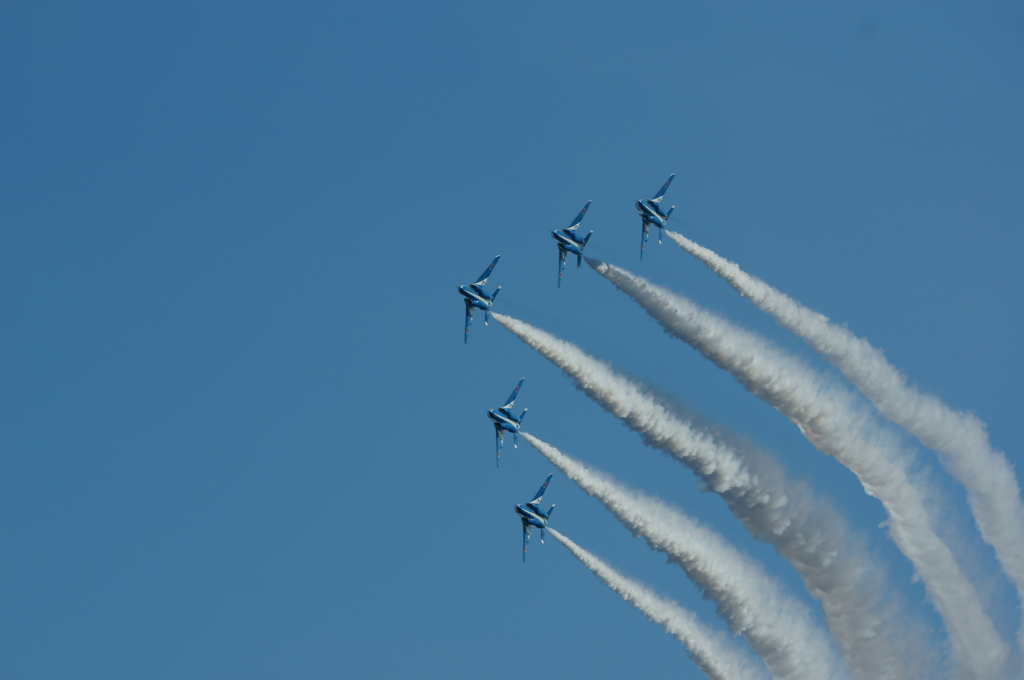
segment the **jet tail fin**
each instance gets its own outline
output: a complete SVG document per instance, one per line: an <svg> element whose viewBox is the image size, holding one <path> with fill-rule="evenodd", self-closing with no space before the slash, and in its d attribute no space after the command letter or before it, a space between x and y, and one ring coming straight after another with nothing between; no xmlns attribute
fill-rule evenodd
<svg viewBox="0 0 1024 680"><path fill-rule="evenodd" d="M497 296L501 289L501 286L498 286L495 290L493 294L492 293L489 299L493 302L494 300Z"/></svg>
<svg viewBox="0 0 1024 680"><path fill-rule="evenodd" d="M586 237L585 236L581 245L581 249L586 246L586 245L593 233L593 231L590 231Z"/></svg>
<svg viewBox="0 0 1024 680"><path fill-rule="evenodd" d="M526 413L528 410L528 408L524 408L523 412L517 420L517 424L521 424L524 418Z"/></svg>
<svg viewBox="0 0 1024 680"><path fill-rule="evenodd" d="M674 210L675 206L674 205L667 211L665 219L667 221L670 216Z"/></svg>
<svg viewBox="0 0 1024 680"><path fill-rule="evenodd" d="M556 504L552 504L550 508L545 517L545 519L550 519L551 515L552 514Z"/></svg>

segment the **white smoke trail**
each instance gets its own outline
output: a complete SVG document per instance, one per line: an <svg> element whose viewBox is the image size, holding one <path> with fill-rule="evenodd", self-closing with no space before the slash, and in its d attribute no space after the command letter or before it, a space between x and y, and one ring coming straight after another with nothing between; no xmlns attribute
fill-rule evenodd
<svg viewBox="0 0 1024 680"><path fill-rule="evenodd" d="M889 517L888 527L895 544L914 565L949 632L955 658L975 679L1001 678L1008 661L1009 650L984 612L974 588L961 571L950 549L935 534L926 510L923 491L909 482L907 468L908 457L892 434L880 429L868 410L856 407L849 392L827 382L821 374L758 335L735 326L690 301L613 265L590 261L593 268L636 301L672 335L685 341L722 369L729 371L745 388L789 417L816 448L832 456L856 474L867 493L881 501Z"/></svg>
<svg viewBox="0 0 1024 680"><path fill-rule="evenodd" d="M841 371L878 409L883 415L915 436L927 447L936 451L944 468L966 488L972 513L982 538L993 547L1003 570L1015 584L1019 597L1024 598L1024 504L1013 468L1003 453L992 447L984 423L974 415L952 409L935 396L921 393L907 384L907 378L889 363L882 351L825 316L806 307L761 280L742 271L738 265L678 234L668 231L669 237L702 262L761 310L771 315L779 325L794 333ZM1024 648L1024 627L1023 623L1018 636Z"/></svg>
<svg viewBox="0 0 1024 680"><path fill-rule="evenodd" d="M624 599L642 612L651 621L659 624L682 643L697 666L712 680L764 680L767 676L762 667L725 636L701 623L694 613L681 607L675 602L662 598L645 586L622 575L601 560L552 528L548 532L566 547L603 582Z"/></svg>
<svg viewBox="0 0 1024 680"><path fill-rule="evenodd" d="M816 679L846 677L845 671L833 652L826 635L812 622L809 610L790 596L756 564L733 547L722 537L670 505L624 486L602 472L590 469L548 444L527 433L522 433L523 437L585 492L601 501L634 535L642 536L652 548L664 553L682 568L704 595L716 603L720 614L733 632L744 636L777 679Z"/></svg>
<svg viewBox="0 0 1024 680"><path fill-rule="evenodd" d="M908 650L917 648L896 597L882 591L886 573L848 533L845 523L827 503L815 497L805 484L793 482L773 458L753 451L737 449L678 417L642 384L615 371L576 346L521 321L495 313L493 318L566 373L586 395L639 434L646 444L670 454L698 473L711 491L719 494L756 539L770 543L798 571L811 595L821 601L828 627L856 678L896 680L927 677L920 659Z"/></svg>

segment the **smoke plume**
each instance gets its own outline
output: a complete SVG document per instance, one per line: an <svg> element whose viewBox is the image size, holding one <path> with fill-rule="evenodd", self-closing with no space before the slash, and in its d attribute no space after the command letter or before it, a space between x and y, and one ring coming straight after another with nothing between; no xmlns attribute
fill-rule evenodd
<svg viewBox="0 0 1024 680"><path fill-rule="evenodd" d="M703 526L680 510L623 485L604 473L590 469L552 446L524 432L523 437L585 492L598 500L635 535L643 537L652 548L666 554L670 560L680 566L705 596L716 603L718 611L733 632L744 636L778 680L838 678L847 674L833 652L827 636L813 623L809 610L785 592L779 583L715 532Z"/></svg>
<svg viewBox="0 0 1024 680"><path fill-rule="evenodd" d="M748 391L769 403L797 424L803 434L819 451L833 456L856 475L867 493L881 501L889 517L888 526L895 545L913 564L949 632L954 657L968 674L978 679L999 678L1006 668L1009 651L986 614L972 585L962 573L949 547L935 534L925 507L924 492L908 480L908 456L894 436L879 427L871 413L855 405L849 392L827 382L821 374L758 335L734 325L690 301L613 265L587 260L595 270L640 304L668 333L690 344L716 365L732 374Z"/></svg>
<svg viewBox="0 0 1024 680"><path fill-rule="evenodd" d="M884 416L916 437L927 447L937 452L944 468L966 488L970 507L983 540L992 546L1003 569L1015 585L1020 597L1024 597L1024 508L1016 475L1006 456L991 445L984 422L972 414L954 410L933 395L923 394L907 384L907 377L890 364L882 351L825 316L808 308L759 279L742 271L738 265L678 234L668 231L669 237L707 266L759 309L771 315L779 325L794 333L841 371ZM1018 636L1024 648L1024 627L1023 623Z"/></svg>
<svg viewBox="0 0 1024 680"><path fill-rule="evenodd" d="M682 608L677 603L660 597L647 587L620 574L611 567L554 529L548 529L549 533L567 548L604 583L643 613L651 621L659 624L682 643L697 666L712 680L766 680L767 675L759 665L726 637L701 623L693 612Z"/></svg>
<svg viewBox="0 0 1024 680"><path fill-rule="evenodd" d="M827 624L853 674L858 678L886 679L917 678L923 676L915 656L903 653L908 627L897 598L882 587L886 572L847 531L846 525L829 504L815 496L805 485L791 480L775 459L757 451L739 450L680 417L639 382L625 376L571 344L519 320L496 313L493 318L566 373L585 394L640 435L647 445L660 449L690 467L722 499L756 539L770 543L798 571L811 595L821 601Z"/></svg>

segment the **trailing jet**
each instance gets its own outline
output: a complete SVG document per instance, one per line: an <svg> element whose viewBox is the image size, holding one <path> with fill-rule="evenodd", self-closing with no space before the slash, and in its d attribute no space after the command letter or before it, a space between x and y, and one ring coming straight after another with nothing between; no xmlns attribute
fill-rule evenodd
<svg viewBox="0 0 1024 680"><path fill-rule="evenodd" d="M566 228L559 231L552 231L552 237L557 241L559 252L559 262L558 287L560 287L568 252L577 255L577 270L581 268L583 250L592 234L592 229L584 238L579 239L576 232L592 201L588 201L573 222Z"/></svg>
<svg viewBox="0 0 1024 680"><path fill-rule="evenodd" d="M653 198L644 201L638 200L636 206L642 219L642 232L641 255L642 260L652 223L659 228L659 245L662 241L663 230L667 225L667 221L674 209L674 205L666 212L662 211L660 204L665 193L675 176L674 172Z"/></svg>
<svg viewBox="0 0 1024 680"><path fill-rule="evenodd" d="M483 287L501 256L499 255L494 258L490 265L474 284L459 286L459 292L463 295L466 308L465 325L465 343L468 344L468 337L474 313L474 308L484 309L484 323L488 326L489 316L489 310L501 287L497 287L493 294L488 294Z"/></svg>
<svg viewBox="0 0 1024 680"><path fill-rule="evenodd" d="M507 400L506 404L500 408L488 410L488 416L493 422L495 428L496 440L497 466L500 467L500 458L503 441L503 431L512 432L514 440L514 448L517 448L517 432L528 408L524 410L517 420L512 413L511 408L525 379L521 379Z"/></svg>
<svg viewBox="0 0 1024 680"><path fill-rule="evenodd" d="M552 504L546 514L540 510L539 504L553 475L551 472L531 502L515 505L515 511L520 517L523 528L523 559L525 563L527 549L530 537L531 525L540 528L542 544L544 540L544 529L556 505Z"/></svg>

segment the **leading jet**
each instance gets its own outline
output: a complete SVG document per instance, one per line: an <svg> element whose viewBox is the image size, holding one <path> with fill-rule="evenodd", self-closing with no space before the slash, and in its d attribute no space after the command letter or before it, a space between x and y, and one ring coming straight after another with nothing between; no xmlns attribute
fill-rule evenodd
<svg viewBox="0 0 1024 680"><path fill-rule="evenodd" d="M661 245L663 232L667 225L667 221L674 209L674 204L667 212L663 211L660 204L667 189L675 177L673 172L655 196L651 199L636 202L636 206L642 219L641 261L642 259L652 224L659 228L659 236L658 241Z"/></svg>
<svg viewBox="0 0 1024 680"><path fill-rule="evenodd" d="M468 345L468 339L475 308L483 309L484 313L484 323L488 326L489 310L501 287L497 287L492 295L488 293L482 288L491 274L501 255L495 257L495 258L475 283L459 286L459 292L463 295L466 309L464 342Z"/></svg>
<svg viewBox="0 0 1024 680"><path fill-rule="evenodd" d="M523 561L526 562L526 554L530 536L531 526L540 528L541 534L541 543L544 543L544 529L547 524L555 506L553 503L547 513L540 510L539 504L554 473L552 473L547 476L545 481L536 494L532 501L515 506L515 512L519 515L523 528Z"/></svg>
<svg viewBox="0 0 1024 680"><path fill-rule="evenodd" d="M572 223L567 228L551 232L558 245L559 255L558 287L560 288L564 269L568 253L574 253L577 257L577 269L580 270L583 254L583 250L593 233L592 229L583 239L578 238L576 232L592 201L588 201Z"/></svg>
<svg viewBox="0 0 1024 680"><path fill-rule="evenodd" d="M524 409L518 420L511 412L511 408L526 378L522 378L507 400L505 405L499 408L488 410L488 416L493 422L496 435L496 458L497 466L500 467L500 459L503 442L503 432L508 431L513 434L514 442L514 448L517 448L517 435L522 421L528 409Z"/></svg>

